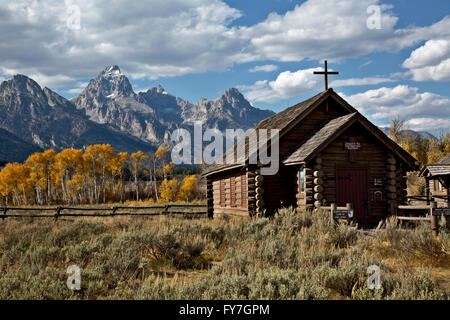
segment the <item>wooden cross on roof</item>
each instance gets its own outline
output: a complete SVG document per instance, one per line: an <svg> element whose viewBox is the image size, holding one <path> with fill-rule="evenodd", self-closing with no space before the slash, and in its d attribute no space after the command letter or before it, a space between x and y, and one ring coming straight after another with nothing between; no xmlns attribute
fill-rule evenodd
<svg viewBox="0 0 450 320"><path fill-rule="evenodd" d="M338 72L336 72L328 71L327 60L325 60L325 71L315 71L314 74L326 75L325 76L325 90L328 90L328 75L336 75L340 73Z"/></svg>

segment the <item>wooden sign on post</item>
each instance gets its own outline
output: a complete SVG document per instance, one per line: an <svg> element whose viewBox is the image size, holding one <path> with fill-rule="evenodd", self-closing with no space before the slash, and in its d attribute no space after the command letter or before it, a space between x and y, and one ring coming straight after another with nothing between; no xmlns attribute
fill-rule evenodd
<svg viewBox="0 0 450 320"><path fill-rule="evenodd" d="M333 213L333 218L336 219L349 219L353 217L353 210L334 210Z"/></svg>

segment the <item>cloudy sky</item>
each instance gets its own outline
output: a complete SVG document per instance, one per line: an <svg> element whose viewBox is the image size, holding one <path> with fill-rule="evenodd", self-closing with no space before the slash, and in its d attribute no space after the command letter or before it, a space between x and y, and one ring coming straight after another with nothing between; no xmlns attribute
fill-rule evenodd
<svg viewBox="0 0 450 320"><path fill-rule="evenodd" d="M238 87L256 107L280 111L323 90L323 78L312 74L321 68L324 59L328 59L330 68L341 73L331 78L331 86L360 111L378 125L388 125L391 119L399 115L411 129L426 130L438 134L442 131L450 131L450 1L436 0L163 0L132 1L126 0L0 0L0 80L8 79L14 74L23 73L68 98L76 96L92 78L108 65L117 64L130 79L136 92L161 84L168 92L194 102L203 97L210 99L218 96L229 87Z"/></svg>

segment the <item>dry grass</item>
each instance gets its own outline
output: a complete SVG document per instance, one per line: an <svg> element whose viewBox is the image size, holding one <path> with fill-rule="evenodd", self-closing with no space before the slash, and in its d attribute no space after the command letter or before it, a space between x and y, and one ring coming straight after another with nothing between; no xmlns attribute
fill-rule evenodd
<svg viewBox="0 0 450 320"><path fill-rule="evenodd" d="M406 232L399 229L396 221L390 221L373 236L361 236L353 226L330 224L325 214L282 209L274 219L255 220L238 218L207 219L172 217L131 218L125 217L61 219L56 222L30 219L6 220L0 223L0 299L449 299L450 293L449 233L445 232L436 240L425 225ZM76 293L67 289L65 269L74 263L82 268L82 290ZM377 264L382 270L382 290L371 291L365 286L367 266Z"/></svg>

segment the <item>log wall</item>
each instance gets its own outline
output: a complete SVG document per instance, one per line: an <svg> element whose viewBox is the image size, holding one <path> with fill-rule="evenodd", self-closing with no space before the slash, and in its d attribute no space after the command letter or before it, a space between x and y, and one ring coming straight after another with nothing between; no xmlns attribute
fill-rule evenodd
<svg viewBox="0 0 450 320"><path fill-rule="evenodd" d="M336 173L338 168L366 168L367 170L369 189L369 212L368 223L373 224L382 219L393 212L391 206L395 207L395 204L403 203L405 199L404 191L406 187L405 173L399 161L377 140L369 135L359 124L355 124L348 129L325 149L321 152L321 167L318 167L316 161L307 164L309 181L314 180L314 173L318 174L319 168L322 172L323 188L322 195L319 195L319 188L314 189L317 185L312 182L308 183L314 187L309 190L306 201L308 205L312 208L320 198L327 204L336 203L344 207L345 203L338 203L337 192L337 180ZM344 148L344 144L351 138L360 143L360 150L355 151L355 162L350 162L350 152Z"/></svg>
<svg viewBox="0 0 450 320"><path fill-rule="evenodd" d="M236 170L215 175L211 179L210 186L211 184L212 206L214 215L229 214L234 214L244 216L249 216L249 207L250 197L249 197L243 201L248 203L243 208L242 204L242 198L243 194L241 191L242 174L244 174L248 183L249 178L247 172L244 168L243 170ZM224 182L225 202L225 206L221 206L220 195L220 185L222 179ZM232 205L231 191L234 191L234 204ZM232 182L234 182L235 186L234 188L230 187ZM248 189L247 189L244 195L248 194Z"/></svg>

